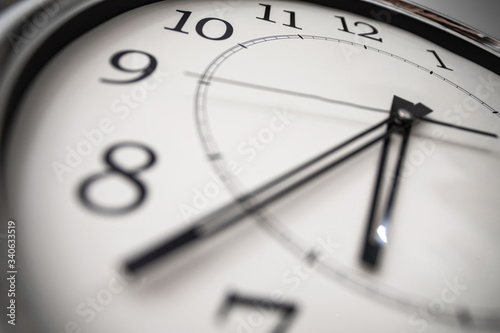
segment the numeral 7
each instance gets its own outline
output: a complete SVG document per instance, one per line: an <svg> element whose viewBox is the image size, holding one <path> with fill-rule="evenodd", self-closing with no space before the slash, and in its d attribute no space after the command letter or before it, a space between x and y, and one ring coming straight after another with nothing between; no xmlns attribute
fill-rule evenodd
<svg viewBox="0 0 500 333"><path fill-rule="evenodd" d="M280 322L275 327L272 331L272 333L284 333L290 325L297 312L297 306L292 303L279 302L268 299L257 298L249 296L245 296L235 293L231 293L226 296L226 299L222 307L219 312L220 315L226 317L233 306L237 306L252 307L259 308L265 311L278 311L282 313Z"/></svg>

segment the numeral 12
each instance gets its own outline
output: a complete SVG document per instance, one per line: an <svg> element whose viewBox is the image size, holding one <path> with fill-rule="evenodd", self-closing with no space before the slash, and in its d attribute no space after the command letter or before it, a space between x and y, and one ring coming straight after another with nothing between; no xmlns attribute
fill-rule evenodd
<svg viewBox="0 0 500 333"><path fill-rule="evenodd" d="M373 26L365 22L356 22L355 21L354 26L358 27L361 26L365 26L371 29L371 31L363 33L358 33L359 36L374 40L379 42L383 42L382 38L379 38L371 37L378 34L379 33L377 29ZM346 21L346 18L342 16L334 16L337 18L341 20L342 27L337 30L342 31L350 34L354 34L354 33L350 31Z"/></svg>

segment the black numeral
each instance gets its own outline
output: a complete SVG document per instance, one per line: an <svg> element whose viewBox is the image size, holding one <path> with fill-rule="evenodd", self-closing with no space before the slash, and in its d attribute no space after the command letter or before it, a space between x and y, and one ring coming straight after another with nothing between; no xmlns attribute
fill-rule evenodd
<svg viewBox="0 0 500 333"><path fill-rule="evenodd" d="M231 37L234 33L234 29L232 25L228 22L222 19L216 18L204 18L199 21L196 26L196 32L202 37L211 40L218 41L225 40ZM225 26L225 31L222 36L216 37L211 37L206 35L204 29L207 23L212 21L217 21L222 22ZM165 29L182 33L189 34L189 32L182 30L193 12L187 11L178 10L176 11L183 14L181 18L175 27L176 28L171 28L165 27Z"/></svg>
<svg viewBox="0 0 500 333"><path fill-rule="evenodd" d="M378 30L376 28L369 24L364 22L356 22L355 25L357 27L361 25L367 26L368 27L373 30L371 32L361 33L357 34L360 36L374 40L380 42L382 42L382 38L379 38L371 37L372 35L376 35L378 34Z"/></svg>
<svg viewBox="0 0 500 333"><path fill-rule="evenodd" d="M263 4L262 3L258 4L265 7L264 17L255 17L258 19L273 23L276 23L276 21L271 20L271 10L272 6L267 4ZM288 24L282 24L285 26L297 29L302 30L302 28L296 26L296 13L292 11L284 10L284 12L289 14L290 16L290 23Z"/></svg>
<svg viewBox="0 0 500 333"><path fill-rule="evenodd" d="M231 37L234 31L232 25L228 22L224 20L216 18L207 18L200 20L196 26L196 30L199 35L207 39L214 40L225 40ZM226 28L226 29L225 33L221 36L216 38L209 37L205 35L204 30L205 25L211 21L219 21L225 24Z"/></svg>
<svg viewBox="0 0 500 333"><path fill-rule="evenodd" d="M227 295L222 307L219 312L220 315L226 317L233 306L238 306L253 307L272 312L277 311L281 312L281 319L272 331L272 333L283 333L287 330L297 313L298 309L294 303L278 302L273 300L241 295L236 293L231 293Z"/></svg>
<svg viewBox="0 0 500 333"><path fill-rule="evenodd" d="M84 181L80 187L79 196L84 205L89 209L97 213L109 215L113 215L124 214L132 211L139 207L144 202L147 193L144 184L136 177L139 173L149 168L155 164L156 157L153 151L145 145L137 143L120 143L110 148L105 155L105 162L109 167L109 169L101 173L96 174ZM130 182L137 190L137 196L133 203L119 207L106 207L96 203L89 197L89 190L92 185L112 175L116 175L121 176L123 180ZM129 147L143 150L148 154L149 159L144 165L132 170L126 170L123 168L119 167L113 159L113 154L117 151L125 147Z"/></svg>
<svg viewBox="0 0 500 333"><path fill-rule="evenodd" d="M356 27L363 26L367 27L372 30L371 31L362 33L358 33L359 36L370 39L380 42L384 42L382 38L378 38L372 37L380 32L373 26L365 22L359 22L359 21L354 23L355 28ZM343 27L337 30L351 34L355 34L354 32L350 31L346 20L345 17L341 16L334 16L339 19L340 19L342 26Z"/></svg>
<svg viewBox="0 0 500 333"><path fill-rule="evenodd" d="M139 77L129 80L122 81L118 80L105 79L101 79L101 82L105 83L116 84L128 84L140 81L151 75L157 67L157 61L154 56L147 53L141 51L131 50L127 50L116 53L110 60L112 66L117 69L124 72L131 73L142 73ZM144 55L149 58L149 63L143 68L136 69L132 69L124 68L120 63L121 59L128 54L140 54Z"/></svg>
<svg viewBox="0 0 500 333"><path fill-rule="evenodd" d="M192 13L193 12L187 11L177 10L177 12L184 14L178 23L175 28L171 28L165 27L165 29L174 31L186 34L188 34L188 32L182 30L184 26L188 20Z"/></svg>
<svg viewBox="0 0 500 333"><path fill-rule="evenodd" d="M433 53L437 60L438 60L439 64L437 67L452 71L454 70L452 69L447 67L444 63L439 56L436 51L432 50L426 50L429 52Z"/></svg>
<svg viewBox="0 0 500 333"><path fill-rule="evenodd" d="M265 10L264 17L255 17L258 19L266 21L273 23L275 23L277 22L270 19L271 9L272 6L267 4L259 4L260 6L264 6L265 8Z"/></svg>
<svg viewBox="0 0 500 333"><path fill-rule="evenodd" d="M350 34L354 34L353 32L349 31L349 29L346 22L345 17L337 16L334 17L341 19L342 28L337 29L340 31L342 31Z"/></svg>

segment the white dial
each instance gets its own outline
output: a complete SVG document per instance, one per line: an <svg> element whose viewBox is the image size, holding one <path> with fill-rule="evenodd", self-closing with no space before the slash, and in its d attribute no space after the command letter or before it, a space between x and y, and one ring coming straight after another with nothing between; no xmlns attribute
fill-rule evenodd
<svg viewBox="0 0 500 333"><path fill-rule="evenodd" d="M500 208L497 202L500 185L500 79L493 52L482 61L464 50L464 54L392 25L398 14L380 8L369 17L336 8L300 1L161 1L127 11L99 25L73 41L54 56L30 84L9 124L5 163L8 212L16 226L18 257L18 301L41 332L330 332L335 331L440 332L498 330L500 323L500 264ZM373 5L359 1L360 8Z"/></svg>

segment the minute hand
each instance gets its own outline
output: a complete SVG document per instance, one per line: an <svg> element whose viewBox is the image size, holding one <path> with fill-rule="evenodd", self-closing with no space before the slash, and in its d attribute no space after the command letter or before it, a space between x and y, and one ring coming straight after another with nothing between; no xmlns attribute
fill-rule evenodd
<svg viewBox="0 0 500 333"><path fill-rule="evenodd" d="M391 135L401 128L394 129L371 140L358 148L323 166L318 168L318 163L339 150L351 144L374 131L389 123L390 117L357 135L277 178L265 184L253 191L238 198L233 202L202 218L173 237L166 240L148 252L127 262L125 268L128 273L135 274L159 260L188 245L216 234L226 228L284 196L294 190L308 183L380 141Z"/></svg>

